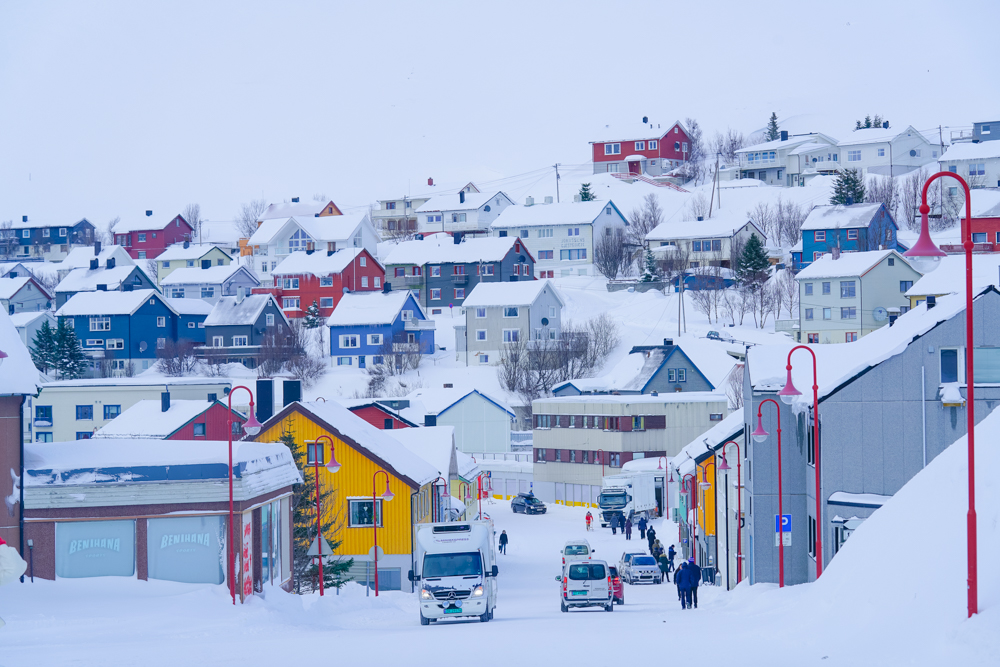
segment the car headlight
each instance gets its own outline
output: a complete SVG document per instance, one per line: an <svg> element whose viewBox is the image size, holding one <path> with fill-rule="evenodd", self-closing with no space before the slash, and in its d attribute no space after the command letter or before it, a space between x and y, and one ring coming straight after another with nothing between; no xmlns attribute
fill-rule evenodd
<svg viewBox="0 0 1000 667"><path fill-rule="evenodd" d="M433 599L433 595L427 590L425 589L421 589L420 594L420 598L423 600L429 600Z"/></svg>
<svg viewBox="0 0 1000 667"><path fill-rule="evenodd" d="M472 595L474 597L479 597L483 596L484 592L483 586L480 584L473 590Z"/></svg>

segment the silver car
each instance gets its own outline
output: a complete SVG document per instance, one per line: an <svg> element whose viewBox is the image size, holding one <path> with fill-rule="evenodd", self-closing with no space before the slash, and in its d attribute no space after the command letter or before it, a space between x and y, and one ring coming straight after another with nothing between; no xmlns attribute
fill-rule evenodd
<svg viewBox="0 0 1000 667"><path fill-rule="evenodd" d="M555 578L560 584L561 612L568 612L570 608L600 606L608 612L613 611L614 600L613 585L610 574L610 569L605 561L595 560L569 562L563 566L562 575Z"/></svg>
<svg viewBox="0 0 1000 667"><path fill-rule="evenodd" d="M645 583L654 584L660 584L663 576L655 558L644 553L630 553L626 552L622 556L618 566L620 575L629 585Z"/></svg>

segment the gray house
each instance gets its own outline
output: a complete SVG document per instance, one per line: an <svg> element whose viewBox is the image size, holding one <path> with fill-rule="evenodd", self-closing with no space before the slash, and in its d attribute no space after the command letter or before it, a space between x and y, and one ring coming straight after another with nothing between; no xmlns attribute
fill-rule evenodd
<svg viewBox="0 0 1000 667"><path fill-rule="evenodd" d="M62 307L70 297L79 292L98 291L126 291L152 289L159 291L156 285L140 267L135 265L117 265L114 257L108 258L102 266L96 257L91 259L89 267L76 268L69 272L55 288L57 309Z"/></svg>
<svg viewBox="0 0 1000 667"><path fill-rule="evenodd" d="M531 280L517 283L480 283L465 300L465 326L456 326L456 347L460 359L464 352L466 365L498 364L501 350L507 345L524 342L528 350L554 348L560 340L561 329L561 313L565 303L553 285L547 280Z"/></svg>
<svg viewBox="0 0 1000 667"><path fill-rule="evenodd" d="M290 324L272 295L262 294L245 296L241 287L235 297L221 297L205 320L205 347L199 349L200 354L213 361L242 363L250 368L255 368L263 347L267 344L284 344L289 334Z"/></svg>
<svg viewBox="0 0 1000 667"><path fill-rule="evenodd" d="M225 296L235 296L239 288L244 288L245 293L249 294L251 289L259 286L259 282L255 274L246 267L235 263L224 265L210 265L190 268L185 267L174 270L161 280L161 287L165 295L174 298L201 299L213 304Z"/></svg>
<svg viewBox="0 0 1000 667"><path fill-rule="evenodd" d="M39 311L48 309L52 306L53 295L38 281L33 277L28 275L20 277L0 278L0 306L11 315L18 313L30 311Z"/></svg>
<svg viewBox="0 0 1000 667"><path fill-rule="evenodd" d="M859 341L840 346L816 346L820 410L820 515L817 520L811 410L812 365L808 354L799 352L793 358L793 382L803 394L791 407L783 405L781 415L784 514L791 515L791 544L785 548L785 582L791 585L815 579L815 535L820 531L824 566L833 558L853 530L944 449L966 433L964 295L950 295L917 307ZM746 515L748 539L744 546L751 582L778 582L778 549L776 545L777 481L776 413L772 404L763 406L763 426L771 435L761 444L745 439ZM976 363L976 417L979 422L1000 402L1000 293L992 286L979 293L974 299L974 331ZM763 399L774 398L785 381L786 358L791 346L756 346L749 349L744 375L744 418L749 434L756 428L758 407Z"/></svg>

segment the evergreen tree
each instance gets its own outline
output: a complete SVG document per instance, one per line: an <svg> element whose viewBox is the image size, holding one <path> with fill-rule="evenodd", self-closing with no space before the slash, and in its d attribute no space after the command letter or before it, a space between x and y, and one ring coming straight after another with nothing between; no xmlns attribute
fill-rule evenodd
<svg viewBox="0 0 1000 667"><path fill-rule="evenodd" d="M835 183L833 195L829 203L834 204L846 205L849 203L861 203L865 201L865 188L864 179L859 170L855 169L846 169L838 173Z"/></svg>
<svg viewBox="0 0 1000 667"><path fill-rule="evenodd" d="M54 367L62 379L78 379L86 373L88 368L88 362L83 352L82 347L69 318L61 318L55 333L54 345L55 351Z"/></svg>
<svg viewBox="0 0 1000 667"><path fill-rule="evenodd" d="M56 367L56 332L49 324L47 319L39 329L33 341L30 351L33 361L40 372L47 373Z"/></svg>
<svg viewBox="0 0 1000 667"><path fill-rule="evenodd" d="M316 537L316 499L315 466L308 464L306 445L296 443L293 431L294 425L290 419L282 423L282 436L278 439L290 449L295 463L303 474L303 483L293 486L292 506L293 528L293 574L297 592L318 590L318 566L314 558L307 555L309 548ZM334 508L339 508L336 491L324 485L321 474L320 487L320 502L323 515L321 523L323 537L335 554L342 541L337 538L340 527L340 515ZM347 573L354 560L340 558L333 560L324 558L324 587L339 587L351 580ZM320 460L324 463L330 459L327 443L323 440L324 454Z"/></svg>
<svg viewBox="0 0 1000 667"><path fill-rule="evenodd" d="M306 309L306 313L304 319L304 324L305 328L311 329L320 327L323 324L317 301L315 299L312 304Z"/></svg>
<svg viewBox="0 0 1000 667"><path fill-rule="evenodd" d="M766 130L766 141L773 141L780 138L780 134L777 117L775 112L772 112Z"/></svg>
<svg viewBox="0 0 1000 667"><path fill-rule="evenodd" d="M766 274L769 264L767 252L759 236L752 234L745 244L737 265L736 272L737 278L743 283L760 283L766 278Z"/></svg>
<svg viewBox="0 0 1000 667"><path fill-rule="evenodd" d="M583 183L580 189L579 194L581 201L592 201L596 200L594 193L590 190L591 184L589 183Z"/></svg>
<svg viewBox="0 0 1000 667"><path fill-rule="evenodd" d="M655 258L653 253L647 250L645 253L645 261L644 272L642 278L642 282L652 282L656 280L658 276L658 268L656 264Z"/></svg>

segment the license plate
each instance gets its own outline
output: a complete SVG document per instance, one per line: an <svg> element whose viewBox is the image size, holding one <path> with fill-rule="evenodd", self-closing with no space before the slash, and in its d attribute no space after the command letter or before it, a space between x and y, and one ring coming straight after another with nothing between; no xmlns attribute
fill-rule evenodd
<svg viewBox="0 0 1000 667"><path fill-rule="evenodd" d="M574 596L581 595L586 595L587 593L587 591L572 591L572 595Z"/></svg>
<svg viewBox="0 0 1000 667"><path fill-rule="evenodd" d="M463 609L457 608L448 608L444 610L445 615L446 614L452 614L461 613Z"/></svg>

